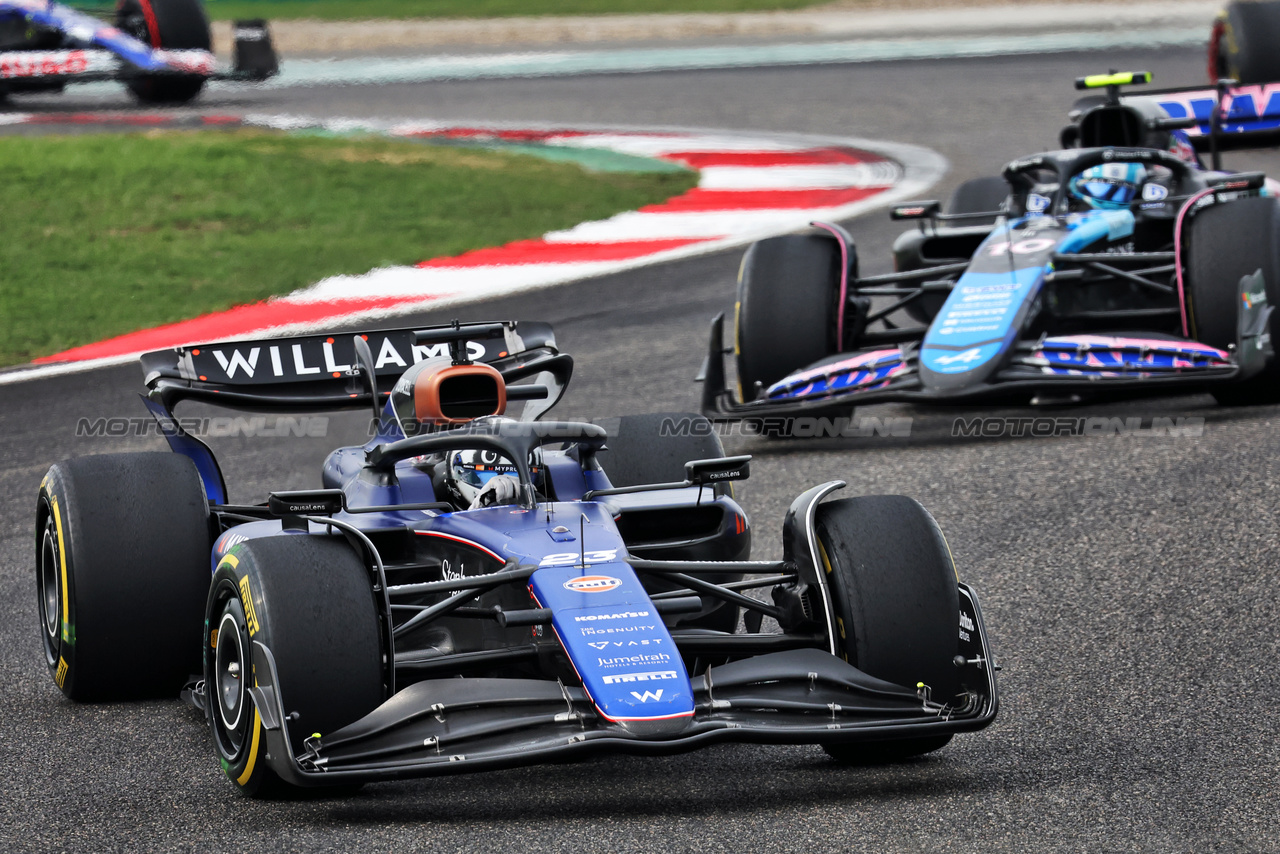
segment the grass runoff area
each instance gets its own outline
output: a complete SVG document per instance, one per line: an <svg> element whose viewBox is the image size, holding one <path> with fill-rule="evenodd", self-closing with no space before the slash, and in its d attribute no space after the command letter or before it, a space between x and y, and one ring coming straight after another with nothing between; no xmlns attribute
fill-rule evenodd
<svg viewBox="0 0 1280 854"><path fill-rule="evenodd" d="M0 365L12 365L81 344L282 294L335 274L361 274L377 266L406 264L525 238L664 200L695 185L694 172L588 171L576 163L551 162L528 154L372 138L304 136L243 129L231 131L151 131L144 133L0 138L0 162L7 164L0 192L6 235L0 246Z"/></svg>
<svg viewBox="0 0 1280 854"><path fill-rule="evenodd" d="M307 18L325 20L432 18L483 18L617 14L753 12L798 9L816 5L829 0L206 0L206 10L212 20L261 17L274 20Z"/></svg>

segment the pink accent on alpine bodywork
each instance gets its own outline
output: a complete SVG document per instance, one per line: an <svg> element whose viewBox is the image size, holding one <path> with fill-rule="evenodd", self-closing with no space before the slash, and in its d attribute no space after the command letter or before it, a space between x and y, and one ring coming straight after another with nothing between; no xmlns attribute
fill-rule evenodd
<svg viewBox="0 0 1280 854"><path fill-rule="evenodd" d="M1063 346L1078 347L1082 345L1089 347L1099 347L1109 349L1142 349L1164 351L1188 351L1221 359L1225 361L1231 358L1229 353L1209 345L1193 341L1176 341L1100 335L1072 335L1068 336L1055 336L1046 339L1041 346L1050 348Z"/></svg>
<svg viewBox="0 0 1280 854"><path fill-rule="evenodd" d="M900 348L887 349L860 353L843 360L789 376L785 381L789 383L797 383L805 380L821 378L852 370L866 368L891 357L896 360L902 361L902 353Z"/></svg>
<svg viewBox="0 0 1280 854"><path fill-rule="evenodd" d="M1184 336L1190 335L1186 305L1184 280L1182 262L1182 229L1185 218L1195 203L1200 199L1214 192L1214 188L1208 188L1192 196L1181 208L1176 218L1174 236L1175 268L1175 276L1177 284L1182 330Z"/></svg>
<svg viewBox="0 0 1280 854"><path fill-rule="evenodd" d="M1091 335L1049 337L1030 355L1033 364L1038 360L1047 370L1062 371L1072 374L1095 374L1105 377L1118 377L1144 367L1142 362L1125 362L1120 365L1102 360L1097 354L1106 354L1116 359L1125 351L1139 350L1139 360L1151 355L1167 356L1172 363L1164 367L1183 368L1215 368L1232 366L1230 353L1198 342ZM1050 352L1066 360L1069 355L1074 355L1074 360L1061 362L1049 357Z"/></svg>
<svg viewBox="0 0 1280 854"><path fill-rule="evenodd" d="M848 284L849 264L849 248L842 229L834 225L817 221L813 221L811 226L827 231L834 237L840 247L841 255L841 274L837 315L836 346L837 352L843 345L844 338L843 331Z"/></svg>

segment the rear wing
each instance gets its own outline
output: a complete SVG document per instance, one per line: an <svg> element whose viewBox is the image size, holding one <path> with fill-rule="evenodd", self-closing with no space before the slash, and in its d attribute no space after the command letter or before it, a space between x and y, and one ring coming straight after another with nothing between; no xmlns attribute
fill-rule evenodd
<svg viewBox="0 0 1280 854"><path fill-rule="evenodd" d="M553 406L563 394L572 372L573 358L558 351L552 327L548 323L504 321L356 332L336 332L295 337L215 343L149 352L140 357L149 399L168 413L182 400L196 399L223 407L258 411L320 411L381 407L397 378L416 362L458 354L496 367L508 383L537 376L542 386L513 389L509 399L537 400L538 415ZM355 341L357 335L366 346L373 370L373 384L361 369Z"/></svg>
<svg viewBox="0 0 1280 854"><path fill-rule="evenodd" d="M1190 162L1198 151L1211 153L1213 170L1221 170L1221 151L1268 147L1280 144L1280 82L1241 86L1231 79L1221 79L1213 86L1122 92L1122 87L1146 84L1153 78L1149 72L1116 72L1079 78L1075 82L1076 89L1101 91L1078 100L1070 115L1072 124L1062 131L1062 147L1148 147L1172 151Z"/></svg>
<svg viewBox="0 0 1280 854"><path fill-rule="evenodd" d="M1234 86L1225 82L1219 87L1165 90L1123 97L1122 103L1152 103L1170 119L1196 120L1184 129L1198 150L1210 150L1212 137L1216 137L1217 146L1224 150L1267 147L1280 142L1280 82L1254 85Z"/></svg>

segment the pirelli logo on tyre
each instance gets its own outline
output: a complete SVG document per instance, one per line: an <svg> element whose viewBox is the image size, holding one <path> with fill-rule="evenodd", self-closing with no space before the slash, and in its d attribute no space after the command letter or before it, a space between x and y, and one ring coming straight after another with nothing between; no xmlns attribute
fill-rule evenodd
<svg viewBox="0 0 1280 854"><path fill-rule="evenodd" d="M245 576L239 582L239 587L243 609L245 614L246 624L251 637L255 636L259 629L259 625L254 608L249 577Z"/></svg>
<svg viewBox="0 0 1280 854"><path fill-rule="evenodd" d="M69 668L69 666L64 657L60 657L58 663L55 675L55 682L60 689L64 687Z"/></svg>

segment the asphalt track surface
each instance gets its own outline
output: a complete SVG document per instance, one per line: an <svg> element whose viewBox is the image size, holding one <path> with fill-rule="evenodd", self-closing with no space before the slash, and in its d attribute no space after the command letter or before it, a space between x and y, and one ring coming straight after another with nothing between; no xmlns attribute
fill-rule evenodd
<svg viewBox="0 0 1280 854"><path fill-rule="evenodd" d="M734 437L729 449L756 454L752 477L739 492L756 525L757 557L778 556L781 517L791 497L820 480L846 478L850 494L905 493L931 508L948 537L962 576L979 591L1000 663L1003 710L995 725L918 761L880 768L841 768L811 747L722 746L670 758L608 757L584 763L368 786L353 796L264 803L240 799L220 775L203 722L176 701L86 707L64 701L43 668L34 598L32 518L37 484L48 465L70 455L161 447L157 440L74 439L77 418L140 414L138 369L123 367L0 389L0 766L1 850L682 851L1274 850L1280 848L1280 789L1275 718L1278 684L1276 408L1228 409L1203 396L1050 410L1050 417L1204 418L1202 435L971 439L951 437L954 420L980 411L885 405L860 414L912 418L910 437L779 442ZM203 107L304 114L713 127L851 134L931 146L955 166L938 195L965 177L993 172L1008 159L1053 145L1078 75L1112 67L1151 69L1163 85L1200 80L1201 53L1182 50L1106 56L1100 54L329 89L235 95ZM697 407L692 376L702 358L708 319L731 303L736 251L475 305L465 316L549 319L579 367L560 416L587 417ZM317 486L320 461L331 446L358 440L360 417L333 417L326 440L242 438L217 442L235 500L261 499L268 490ZM869 273L887 270L887 244L898 229L880 213L849 222ZM1229 166L1280 169L1280 159L1271 153L1230 157ZM21 105L63 111L103 105L73 97ZM146 614L128 615L145 632Z"/></svg>

